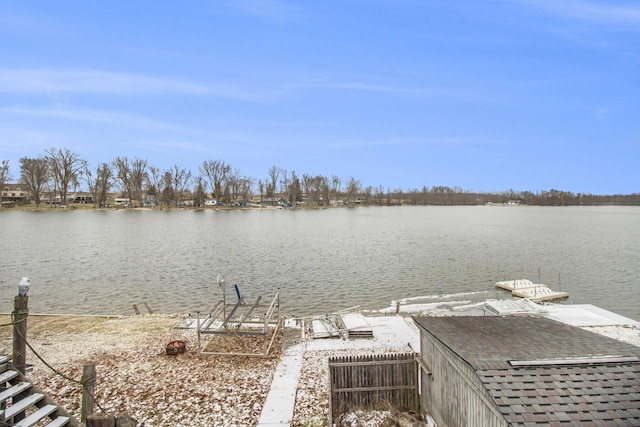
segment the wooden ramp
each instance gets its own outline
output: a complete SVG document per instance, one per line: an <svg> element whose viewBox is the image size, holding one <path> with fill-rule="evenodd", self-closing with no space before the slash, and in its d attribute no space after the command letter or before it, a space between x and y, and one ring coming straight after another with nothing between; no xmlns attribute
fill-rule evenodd
<svg viewBox="0 0 640 427"><path fill-rule="evenodd" d="M312 330L311 337L315 339L326 338L339 338L343 339L354 338L373 338L373 332L371 326L366 318L361 313L338 313L321 316L311 319L311 328Z"/></svg>
<svg viewBox="0 0 640 427"><path fill-rule="evenodd" d="M10 358L5 355L0 355L0 403L4 420L14 427L60 427L64 426L73 427L81 426L70 414L28 381L20 372L14 369L10 362Z"/></svg>

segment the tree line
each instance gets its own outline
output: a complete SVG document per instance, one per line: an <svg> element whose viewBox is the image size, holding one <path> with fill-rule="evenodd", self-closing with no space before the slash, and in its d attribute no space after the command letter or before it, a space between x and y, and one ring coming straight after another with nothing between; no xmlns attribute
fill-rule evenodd
<svg viewBox="0 0 640 427"><path fill-rule="evenodd" d="M25 186L36 209L44 201L58 200L66 204L68 193L86 186L96 207L104 206L114 189L130 200L151 200L151 204L159 208L182 205L187 200L196 207L204 206L206 200L211 198L228 206L245 206L254 199L263 204L279 204L316 206L343 205L468 205L513 203L518 204L555 206L615 204L620 205L640 205L640 193L610 195L578 194L554 189L536 192L510 190L496 193L468 191L459 187L437 186L408 189L392 189L381 186L363 186L360 181L352 177L342 179L335 175L331 176L300 174L274 165L268 169L265 178L257 179L245 175L222 160L204 160L196 173L175 164L167 169L156 168L145 159L119 156L109 162L101 162L94 169L77 153L67 148L51 147L36 158L19 158L19 183ZM2 160L0 164L0 189L11 180L9 160Z"/></svg>

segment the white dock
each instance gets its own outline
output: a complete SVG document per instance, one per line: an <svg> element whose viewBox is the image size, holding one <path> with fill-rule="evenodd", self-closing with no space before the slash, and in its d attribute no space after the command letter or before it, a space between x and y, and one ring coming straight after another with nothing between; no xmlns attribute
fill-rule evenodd
<svg viewBox="0 0 640 427"><path fill-rule="evenodd" d="M496 287L507 290L512 291L519 289L525 289L533 287L538 286L529 280L525 279L515 279L517 280L500 281L495 284Z"/></svg>
<svg viewBox="0 0 640 427"><path fill-rule="evenodd" d="M555 291L551 289L544 285L537 285L536 287L521 289L513 290L512 293L513 296L521 298L525 298L535 302L550 301L568 298L569 294L566 292L561 292Z"/></svg>
<svg viewBox="0 0 640 427"><path fill-rule="evenodd" d="M568 298L569 294L566 292L562 292L554 291L544 284L536 284L526 279L515 279L517 280L502 281L496 282L495 286L499 288L511 291L512 296L516 297L529 299L536 302L550 301Z"/></svg>

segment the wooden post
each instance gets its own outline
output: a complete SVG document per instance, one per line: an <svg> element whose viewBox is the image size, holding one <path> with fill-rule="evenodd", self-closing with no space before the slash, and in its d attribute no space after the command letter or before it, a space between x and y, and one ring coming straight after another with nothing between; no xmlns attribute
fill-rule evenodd
<svg viewBox="0 0 640 427"><path fill-rule="evenodd" d="M112 415L99 415L95 414L87 417L86 422L86 427L116 427L116 417Z"/></svg>
<svg viewBox="0 0 640 427"><path fill-rule="evenodd" d="M153 310L152 310L147 302L142 303L144 304L149 314L153 314Z"/></svg>
<svg viewBox="0 0 640 427"><path fill-rule="evenodd" d="M137 421L130 417L128 413L124 412L116 417L116 427L136 427L137 423Z"/></svg>
<svg viewBox="0 0 640 427"><path fill-rule="evenodd" d="M197 340L198 352L196 353L200 354L201 350L201 333L200 316L200 312L198 311L196 312L197 318Z"/></svg>
<svg viewBox="0 0 640 427"><path fill-rule="evenodd" d="M13 336L13 363L16 369L24 375L25 375L26 363L26 343L27 329L28 307L28 296L26 295L17 295L14 300L14 311L12 314L12 318L14 323Z"/></svg>
<svg viewBox="0 0 640 427"><path fill-rule="evenodd" d="M93 414L95 403L94 394L96 378L96 372L95 363L91 362L83 364L83 373L81 381L83 386L82 391L81 421L82 422L87 421L87 426L89 426L89 416ZM100 426L99 423L96 427Z"/></svg>

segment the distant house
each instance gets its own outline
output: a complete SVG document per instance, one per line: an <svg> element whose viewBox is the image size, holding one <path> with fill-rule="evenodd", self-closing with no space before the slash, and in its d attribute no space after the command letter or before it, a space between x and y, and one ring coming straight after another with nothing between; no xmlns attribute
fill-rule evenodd
<svg viewBox="0 0 640 427"><path fill-rule="evenodd" d="M73 202L75 203L84 204L93 203L93 196L91 193L79 192L80 193L75 193L73 196Z"/></svg>
<svg viewBox="0 0 640 427"><path fill-rule="evenodd" d="M453 316L413 318L421 332L421 407L430 414L439 426L527 426L531 425L566 426L640 426L640 348L581 329L541 317L527 316Z"/></svg>
<svg viewBox="0 0 640 427"><path fill-rule="evenodd" d="M26 185L20 183L14 184L4 184L2 188L2 193L1 198L3 206L14 206L29 199L30 193Z"/></svg>

